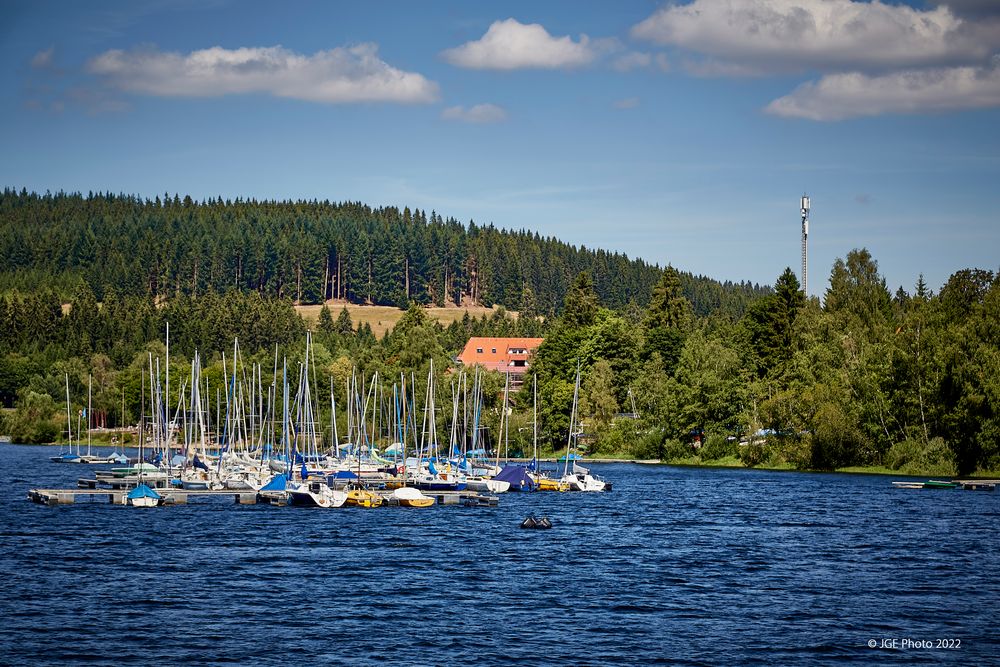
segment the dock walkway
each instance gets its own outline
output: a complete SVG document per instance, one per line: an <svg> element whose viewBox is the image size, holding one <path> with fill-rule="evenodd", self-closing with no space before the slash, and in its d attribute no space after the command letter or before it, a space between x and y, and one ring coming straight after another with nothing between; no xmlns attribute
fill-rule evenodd
<svg viewBox="0 0 1000 667"><path fill-rule="evenodd" d="M169 505L187 504L190 498L219 497L233 497L235 504L248 505L263 503L281 506L287 504L287 495L283 492L270 492L260 493L250 490L192 490L176 488L158 488L157 492L164 498L162 504ZM93 502L106 502L112 504L125 505L128 489L112 488L40 489L30 489L27 496L32 502L51 506L75 504L78 499ZM463 491L430 491L423 494L434 498L438 505L458 505L478 507L497 507L500 500L495 496ZM392 496L392 490L375 490L387 502Z"/></svg>

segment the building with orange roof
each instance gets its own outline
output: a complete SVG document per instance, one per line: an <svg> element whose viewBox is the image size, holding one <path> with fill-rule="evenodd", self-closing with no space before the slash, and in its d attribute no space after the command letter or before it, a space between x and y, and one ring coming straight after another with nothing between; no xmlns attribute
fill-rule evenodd
<svg viewBox="0 0 1000 667"><path fill-rule="evenodd" d="M511 384L520 384L530 365L530 360L534 353L544 340L544 338L471 337L457 359L465 366L470 367L479 365L489 370L510 374Z"/></svg>

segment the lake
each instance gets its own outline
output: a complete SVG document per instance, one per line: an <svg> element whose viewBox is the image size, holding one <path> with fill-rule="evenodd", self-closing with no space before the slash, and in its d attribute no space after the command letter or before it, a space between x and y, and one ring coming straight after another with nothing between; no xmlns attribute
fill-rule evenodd
<svg viewBox="0 0 1000 667"><path fill-rule="evenodd" d="M989 662L1000 656L995 604L1000 598L1000 557L997 552L1000 493L892 489L889 477L611 464L590 466L615 484L606 494L502 494L498 508L438 507L328 510L235 505L229 496L147 511L89 501L54 508L26 501L29 487L73 488L91 467L48 462L57 449L0 444L0 664L177 664L393 664L746 665ZM547 531L519 530L519 522L530 513L549 515L555 527Z"/></svg>

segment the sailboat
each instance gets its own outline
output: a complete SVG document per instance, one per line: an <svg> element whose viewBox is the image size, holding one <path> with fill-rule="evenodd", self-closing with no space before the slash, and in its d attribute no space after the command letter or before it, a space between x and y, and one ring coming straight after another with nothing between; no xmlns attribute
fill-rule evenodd
<svg viewBox="0 0 1000 667"><path fill-rule="evenodd" d="M289 498L289 504L327 508L338 508L344 505L349 497L349 493L341 490L331 488L325 481L306 481L297 485L289 485L286 490Z"/></svg>
<svg viewBox="0 0 1000 667"><path fill-rule="evenodd" d="M157 506L161 503L162 498L158 492L144 483L143 436L144 429L140 427L139 438L139 456L138 485L129 491L123 499L123 503L136 507L145 508Z"/></svg>
<svg viewBox="0 0 1000 667"><path fill-rule="evenodd" d="M491 474L468 476L466 480L467 488L474 491L497 493L504 493L511 490L521 490L521 485L516 484L516 479L507 479L503 478L505 472L509 473L506 466L503 470L499 464L501 442L507 443L509 431L508 402L510 375L506 374L501 414L500 436L497 441L496 463L493 467ZM478 430L478 418L480 413L477 408L474 428Z"/></svg>
<svg viewBox="0 0 1000 667"><path fill-rule="evenodd" d="M71 408L68 379L68 372L65 377L66 392L68 449L66 452L61 452L59 455L50 457L51 461L57 463L72 463L80 461L79 450L75 455L73 452L73 446L71 414ZM79 449L79 441L78 443L78 451Z"/></svg>
<svg viewBox="0 0 1000 667"><path fill-rule="evenodd" d="M532 479L535 481L537 490L542 491L551 491L564 492L569 490L570 486L567 481L553 479L542 473L539 469L538 457L537 400L537 375L533 373L533 459L530 467Z"/></svg>
<svg viewBox="0 0 1000 667"><path fill-rule="evenodd" d="M433 365L433 359L431 359L426 392L420 445L416 461L416 466L411 479L412 486L422 490L435 491L460 491L466 489L466 480L453 471L451 463L444 459L444 469L438 469L435 463L442 463L438 458L438 443L435 410L435 385ZM427 463L426 469L423 465L425 455Z"/></svg>
<svg viewBox="0 0 1000 667"><path fill-rule="evenodd" d="M564 474L560 481L569 485L570 490L589 492L611 491L611 485L595 476L591 475L588 469L578 466L574 459L578 457L575 445L579 434L577 430L578 404L580 381L580 367L578 361L574 389L574 393L565 461ZM568 469L572 460L573 466L572 472ZM571 455L571 445L573 450Z"/></svg>

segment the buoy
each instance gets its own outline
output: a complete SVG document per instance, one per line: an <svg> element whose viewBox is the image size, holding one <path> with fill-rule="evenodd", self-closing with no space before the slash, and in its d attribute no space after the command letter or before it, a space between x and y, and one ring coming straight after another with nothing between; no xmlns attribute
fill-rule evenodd
<svg viewBox="0 0 1000 667"><path fill-rule="evenodd" d="M523 520L520 526L523 529L532 529L537 527L537 523L533 517L529 516Z"/></svg>
<svg viewBox="0 0 1000 667"><path fill-rule="evenodd" d="M523 520L520 526L523 529L548 529L552 528L552 522L546 517L542 517L541 519L537 519L533 516L529 516Z"/></svg>

